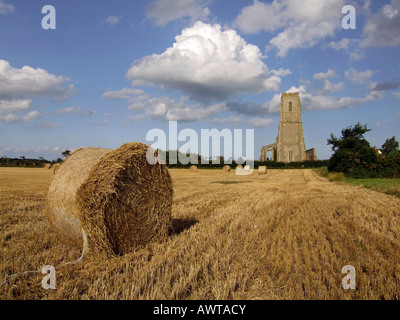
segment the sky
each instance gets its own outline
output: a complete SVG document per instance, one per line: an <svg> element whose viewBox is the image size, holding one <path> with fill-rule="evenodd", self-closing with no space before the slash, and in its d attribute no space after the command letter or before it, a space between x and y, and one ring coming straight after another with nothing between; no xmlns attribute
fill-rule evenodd
<svg viewBox="0 0 400 320"><path fill-rule="evenodd" d="M254 129L255 160L259 158L262 146L274 143L278 134L281 92L299 92L302 103L302 119L306 148L316 148L318 159L329 159L333 151L326 141L332 133L340 137L342 129L360 122L373 129L365 135L371 145L379 147L392 135L399 139L400 107L400 0L272 0L222 0L76 1L0 0L0 156L54 159L61 157L62 151L85 147L117 148L125 143L136 141L151 144L145 137L151 129L162 129L168 135L169 121L177 121L178 131L188 128L200 133L202 129L243 129ZM355 29L343 28L350 11L341 11L346 4L355 8ZM55 19L50 20L49 11L41 9L47 5L53 6ZM42 28L54 21L55 29Z"/></svg>

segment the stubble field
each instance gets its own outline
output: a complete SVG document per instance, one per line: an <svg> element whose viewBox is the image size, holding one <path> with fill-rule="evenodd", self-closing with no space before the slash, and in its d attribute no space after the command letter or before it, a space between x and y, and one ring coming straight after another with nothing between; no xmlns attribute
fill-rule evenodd
<svg viewBox="0 0 400 320"><path fill-rule="evenodd" d="M269 170L267 175L236 176L234 172L227 173L220 170L200 170L194 173L187 170L170 170L174 185L173 216L173 229L167 241L154 243L136 252L106 261L87 256L81 264L56 268L56 290L43 290L41 283L44 275L40 273L12 279L0 287L0 299L246 299L400 299L400 199L360 187L330 182L310 170ZM46 219L46 195L52 176L51 170L38 169L0 168L0 283L11 275L31 270L39 270L45 265L55 266L77 259L82 249L67 246L52 232ZM356 273L356 290L343 290L341 286L343 277L342 268L347 265L354 266Z"/></svg>

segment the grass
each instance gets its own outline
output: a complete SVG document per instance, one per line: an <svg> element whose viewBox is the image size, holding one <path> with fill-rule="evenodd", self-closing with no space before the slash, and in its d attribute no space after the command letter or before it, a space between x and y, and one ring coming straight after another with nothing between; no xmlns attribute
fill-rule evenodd
<svg viewBox="0 0 400 320"><path fill-rule="evenodd" d="M344 182L354 185L362 186L366 188L385 193L387 194L396 196L400 198L400 179L383 179L379 178L361 179L354 179L348 178L350 179L345 179Z"/></svg>
<svg viewBox="0 0 400 320"><path fill-rule="evenodd" d="M41 284L44 274L24 276L0 287L0 299L95 299L126 300L131 299L206 300L295 299L357 299L400 299L400 199L347 184L334 183L320 177L311 170L269 170L267 175L236 176L234 172L229 173L203 169L196 176L185 170L170 170L174 185L173 212L173 230L167 240L153 243L133 253L107 260L86 256L81 265L70 265L57 269L56 290L43 290ZM45 199L52 174L50 169L0 168L0 283L13 274L39 269L46 265L56 266L79 258L82 249L65 245L50 228L45 216L46 204ZM341 272L344 265L353 265L356 271L356 290L343 290L340 283L345 275ZM252 182L222 185L217 182Z"/></svg>
<svg viewBox="0 0 400 320"><path fill-rule="evenodd" d="M348 178L342 173L333 172L329 172L326 167L315 169L313 170L322 176L327 178L331 181L336 182L342 182L353 185L360 186L379 192L395 196L400 198L400 179L373 178L358 179L352 178Z"/></svg>

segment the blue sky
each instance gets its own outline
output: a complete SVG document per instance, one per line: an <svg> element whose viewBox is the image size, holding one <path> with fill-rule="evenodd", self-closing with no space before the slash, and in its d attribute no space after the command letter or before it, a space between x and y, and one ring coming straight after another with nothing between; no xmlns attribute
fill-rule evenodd
<svg viewBox="0 0 400 320"><path fill-rule="evenodd" d="M396 136L399 140L400 106L400 0L375 1L325 0L277 0L271 1L231 0L68 1L0 0L0 156L57 159L63 150L84 147L116 148L129 141L145 142L148 130L159 128L168 132L168 120L178 121L178 130L192 128L200 134L200 129L255 129L255 158L259 157L262 146L273 143L278 133L280 96L283 91L300 92L304 135L307 149L315 146L319 159L328 159L332 153L326 142L332 132L339 137L342 129L361 121L373 130L366 135L372 145L381 146L388 137ZM356 8L356 30L342 29L342 7L350 4ZM56 9L56 30L42 29L42 8L50 4Z"/></svg>

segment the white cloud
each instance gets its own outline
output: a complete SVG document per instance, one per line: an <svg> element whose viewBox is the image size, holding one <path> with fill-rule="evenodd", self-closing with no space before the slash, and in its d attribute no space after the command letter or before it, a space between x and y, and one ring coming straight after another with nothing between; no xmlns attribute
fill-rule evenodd
<svg viewBox="0 0 400 320"><path fill-rule="evenodd" d="M111 16L107 17L107 18L103 20L103 23L107 24L111 26L113 26L119 23L119 21L123 18L121 17L114 16Z"/></svg>
<svg viewBox="0 0 400 320"><path fill-rule="evenodd" d="M324 83L324 86L322 90L323 93L331 93L335 92L340 91L343 89L344 83L342 82L335 84L331 83L330 81L326 79Z"/></svg>
<svg viewBox="0 0 400 320"><path fill-rule="evenodd" d="M32 101L32 100L28 99L30 100L9 100L11 101L5 100L0 100L0 114L11 113L23 111L26 111L30 109L30 105Z"/></svg>
<svg viewBox="0 0 400 320"><path fill-rule="evenodd" d="M72 84L65 87L62 87L64 83L69 81L68 77L52 75L45 70L40 68L35 69L29 66L25 66L20 69L11 66L8 61L2 60L0 58L0 100L12 100L28 98L40 96L51 96L56 99L66 99L70 94L74 93L74 88Z"/></svg>
<svg viewBox="0 0 400 320"><path fill-rule="evenodd" d="M383 47L387 46L392 47L400 45L400 35L399 31L400 27L400 0L392 0L390 4L385 5L376 13L370 17L369 17L363 30L363 39L360 46L364 48L372 46L375 47Z"/></svg>
<svg viewBox="0 0 400 320"><path fill-rule="evenodd" d="M265 103L265 107L268 113L272 113L271 114L280 112L281 94L275 94L272 99L268 101Z"/></svg>
<svg viewBox="0 0 400 320"><path fill-rule="evenodd" d="M360 48L361 41L362 40L353 38L354 39L343 38L342 39L338 41L334 41L330 42L327 46L337 51L342 51L349 54L350 60L353 61L358 61L365 57L365 53L364 49Z"/></svg>
<svg viewBox="0 0 400 320"><path fill-rule="evenodd" d="M39 118L43 115L37 111L32 111L30 112L22 118L22 121L25 122L30 122Z"/></svg>
<svg viewBox="0 0 400 320"><path fill-rule="evenodd" d="M206 1L196 0L154 0L148 5L146 13L146 17L154 22L158 26L163 26L167 24L172 21L183 18L188 17L193 21L200 20L206 20L210 13L209 7L206 7Z"/></svg>
<svg viewBox="0 0 400 320"><path fill-rule="evenodd" d="M70 106L72 107L69 107L57 110L49 113L50 114L59 114L57 115L66 114L79 113L81 109L81 107L80 106L76 107Z"/></svg>
<svg viewBox="0 0 400 320"><path fill-rule="evenodd" d="M110 124L110 120L106 119L105 120L97 122L97 123L94 124L97 126L106 126Z"/></svg>
<svg viewBox="0 0 400 320"><path fill-rule="evenodd" d="M20 120L15 114L11 113L9 114L0 114L0 122L9 123L14 123L19 121Z"/></svg>
<svg viewBox="0 0 400 320"><path fill-rule="evenodd" d="M174 44L163 53L145 57L134 63L127 73L127 78L132 80L133 85L147 85L160 86L166 90L176 90L181 91L195 100L209 103L214 100L221 101L235 95L246 93L259 93L269 91L276 91L280 89L281 80L279 76L271 75L267 67L262 60L262 55L258 47L247 43L232 29L222 31L220 25L211 25L200 22L196 22L194 26L183 30L181 35L177 36Z"/></svg>
<svg viewBox="0 0 400 320"><path fill-rule="evenodd" d="M39 118L43 116L42 114L37 111L31 111L29 110L32 108L30 107L32 100L0 100L0 122L11 123L26 122L30 122ZM30 112L26 114L22 116L15 115L17 114L15 113L26 112L29 111Z"/></svg>
<svg viewBox="0 0 400 320"><path fill-rule="evenodd" d="M380 127L385 124L387 124L391 122L390 120L382 120L384 121L380 121L376 123L376 127Z"/></svg>
<svg viewBox="0 0 400 320"><path fill-rule="evenodd" d="M292 87L285 92L291 93L295 92L299 92L303 110L326 110L337 109L350 108L367 102L380 100L383 96L382 92L375 91L371 91L364 98L342 97L338 98L333 96L324 95L320 94L314 95L308 92L307 91L306 86L302 85L298 87ZM271 100L266 102L265 106L269 113L279 113L280 109L281 95L276 93Z"/></svg>
<svg viewBox="0 0 400 320"><path fill-rule="evenodd" d="M48 122L46 122L41 124L38 126L41 128L47 129L50 128L63 128L63 125L62 125L58 123Z"/></svg>
<svg viewBox="0 0 400 320"><path fill-rule="evenodd" d="M253 5L245 7L236 19L235 23L244 33L255 33L262 31L276 32L282 29L274 38L270 40L267 50L274 48L278 50L277 56L285 57L289 50L296 48L305 48L313 46L323 39L334 36L335 31L340 30L340 25L341 9L344 4L345 0L275 0L268 4L255 0Z"/></svg>
<svg viewBox="0 0 400 320"><path fill-rule="evenodd" d="M45 153L58 154L61 150L62 149L58 146L54 147L45 146L29 147L8 147L0 146L0 151L3 153L7 152L8 153L20 154L23 153L35 153L33 154Z"/></svg>
<svg viewBox="0 0 400 320"><path fill-rule="evenodd" d="M127 124L132 124L137 122L143 119L146 116L143 114L137 114L139 115L132 116L128 116L120 123L124 125Z"/></svg>
<svg viewBox="0 0 400 320"><path fill-rule="evenodd" d="M400 99L400 92L394 92L393 95L398 99Z"/></svg>
<svg viewBox="0 0 400 320"><path fill-rule="evenodd" d="M351 68L345 71L345 77L353 82L361 84L363 84L370 80L372 77L374 73L375 72L371 70L361 71L360 72L354 69L355 68Z"/></svg>
<svg viewBox="0 0 400 320"><path fill-rule="evenodd" d="M167 121L196 121L205 120L218 114L226 109L225 104L217 104L206 106L196 103L189 103L189 99L186 97L182 97L179 102L169 97L154 97L144 100L133 101L129 107L130 110L134 110L137 112L145 112L145 115L153 119L161 119Z"/></svg>
<svg viewBox="0 0 400 320"><path fill-rule="evenodd" d="M11 4L6 3L1 0L0 1L0 14L6 14L10 12L10 13L14 12L15 7Z"/></svg>
<svg viewBox="0 0 400 320"><path fill-rule="evenodd" d="M345 50L345 51L349 50L350 46L354 39L343 38L339 41L333 41L328 44L328 47L330 47L337 51L341 50Z"/></svg>
<svg viewBox="0 0 400 320"><path fill-rule="evenodd" d="M293 74L292 73L291 70L287 69L280 68L279 70L271 70L271 74L272 74L276 76L283 77L289 75Z"/></svg>
<svg viewBox="0 0 400 320"><path fill-rule="evenodd" d="M109 90L102 94L102 98L106 99L127 100L133 99L138 99L138 97L147 98L149 98L148 97L144 90L141 89L125 88L124 89L118 90L113 91Z"/></svg>
<svg viewBox="0 0 400 320"><path fill-rule="evenodd" d="M90 110L88 111L83 113L82 115L85 117L91 117L95 115L96 115L97 111L96 113L96 110Z"/></svg>
<svg viewBox="0 0 400 320"><path fill-rule="evenodd" d="M256 117L248 119L244 119L243 117L233 116L232 116L228 118L220 118L214 119L214 123L228 123L237 125L240 124L247 124L256 127L265 127L270 125L273 123L273 119L262 118Z"/></svg>
<svg viewBox="0 0 400 320"><path fill-rule="evenodd" d="M281 1L274 1L271 3L265 3L255 0L252 6L243 7L242 11L236 19L235 24L240 30L246 33L257 33L260 31L274 31L280 28L284 27L287 19L283 19L282 12L285 8L285 4Z"/></svg>
<svg viewBox="0 0 400 320"><path fill-rule="evenodd" d="M313 78L317 80L324 80L324 84L323 89L319 91L319 93L324 94L330 93L338 91L342 91L344 83L342 82L335 84L328 80L328 78L332 78L336 76L335 72L331 69L328 70L328 71L324 73L324 72L317 73L313 75Z"/></svg>
<svg viewBox="0 0 400 320"><path fill-rule="evenodd" d="M331 78L336 76L335 72L331 69L329 69L326 73L322 72L314 74L313 78L319 80L321 80Z"/></svg>
<svg viewBox="0 0 400 320"><path fill-rule="evenodd" d="M208 119L218 114L226 109L226 106L223 104L214 104L216 105L205 106L207 107L192 105L180 105L170 108L169 109L165 116L165 120L170 121L199 121Z"/></svg>
<svg viewBox="0 0 400 320"><path fill-rule="evenodd" d="M34 110L22 116L18 116L14 113L9 113L1 114L0 112L0 122L11 123L22 123L20 122L28 123L40 118L44 115L35 110Z"/></svg>

